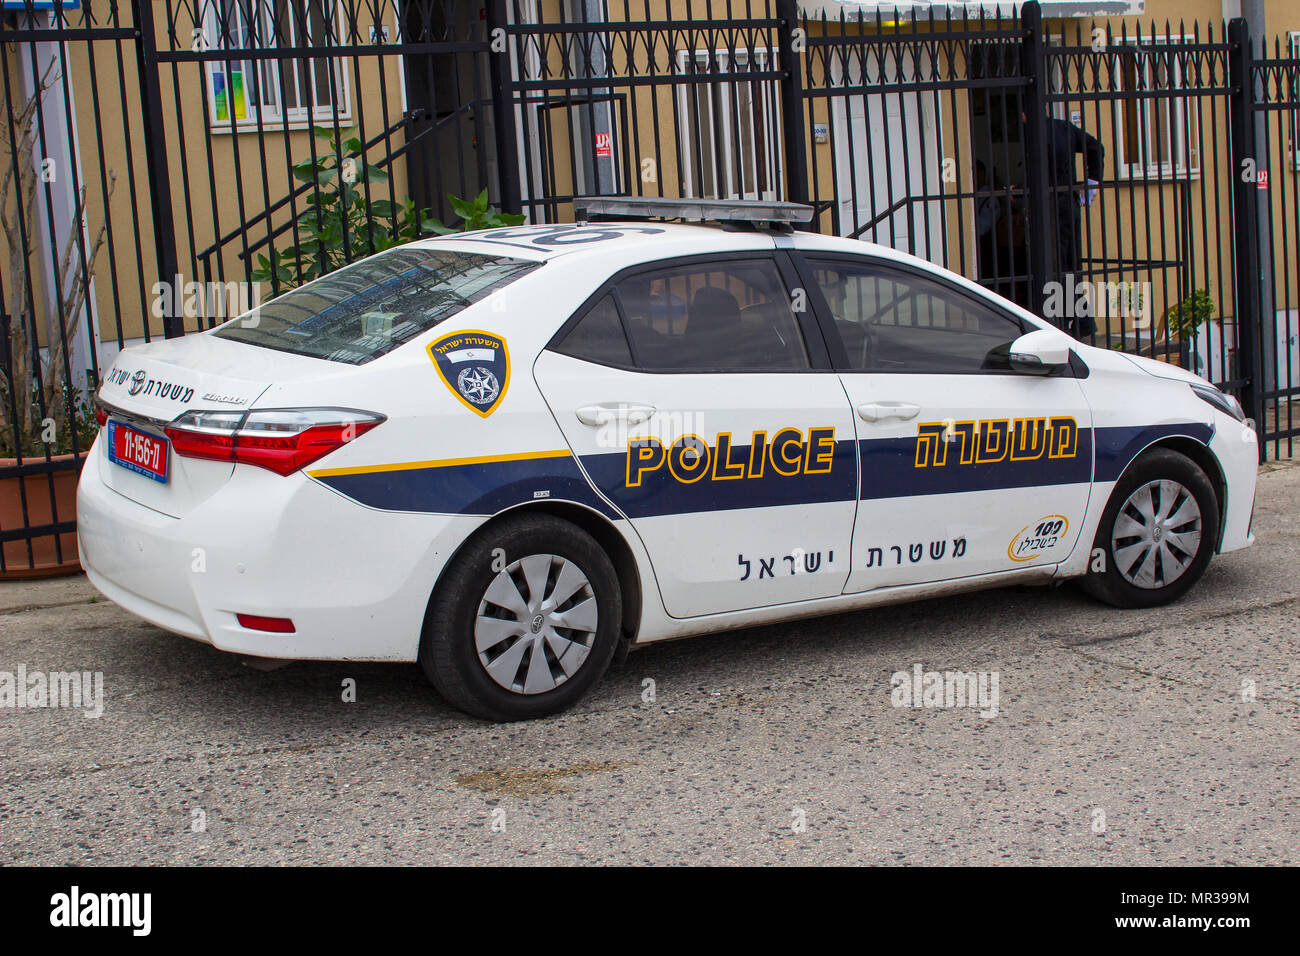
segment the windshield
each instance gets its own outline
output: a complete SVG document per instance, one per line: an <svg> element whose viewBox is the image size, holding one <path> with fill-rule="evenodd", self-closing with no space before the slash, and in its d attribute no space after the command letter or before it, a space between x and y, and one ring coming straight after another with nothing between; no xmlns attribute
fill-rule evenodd
<svg viewBox="0 0 1300 956"><path fill-rule="evenodd" d="M541 265L537 262L493 255L423 248L391 250L339 270L298 289L283 293L258 309L217 329L213 334L245 343L345 363L360 365L385 354Z"/></svg>

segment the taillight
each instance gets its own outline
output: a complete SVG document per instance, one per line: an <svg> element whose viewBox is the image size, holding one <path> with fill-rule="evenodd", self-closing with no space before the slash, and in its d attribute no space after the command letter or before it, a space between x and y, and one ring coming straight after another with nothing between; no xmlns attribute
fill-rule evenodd
<svg viewBox="0 0 1300 956"><path fill-rule="evenodd" d="M247 629L276 633L295 633L296 629L291 619L239 613L236 615L239 625Z"/></svg>
<svg viewBox="0 0 1300 956"><path fill-rule="evenodd" d="M165 428L173 449L179 456L222 461L234 461L235 433L245 417L245 412L225 411L190 411L181 415Z"/></svg>
<svg viewBox="0 0 1300 956"><path fill-rule="evenodd" d="M105 408L97 404L96 403L94 413L97 424L101 429L107 424L108 418L108 414Z"/></svg>
<svg viewBox="0 0 1300 956"><path fill-rule="evenodd" d="M231 411L193 411L182 414L165 428L175 453L184 457L243 463L265 468L281 475L289 475L368 431L385 420L384 416L364 411L328 408L254 410L246 413Z"/></svg>

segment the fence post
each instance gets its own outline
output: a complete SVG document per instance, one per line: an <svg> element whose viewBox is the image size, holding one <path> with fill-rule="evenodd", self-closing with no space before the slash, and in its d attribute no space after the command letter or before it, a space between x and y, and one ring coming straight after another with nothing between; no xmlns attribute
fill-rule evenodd
<svg viewBox="0 0 1300 956"><path fill-rule="evenodd" d="M1231 172L1234 184L1233 195L1236 333L1238 375L1245 381L1241 391L1242 405L1261 433L1266 429L1261 391L1262 365L1259 342L1264 330L1260 296L1260 258L1256 177L1249 172L1261 168L1264 157L1255 156L1252 62L1251 40L1247 20L1237 18L1230 21L1228 29L1229 107Z"/></svg>
<svg viewBox="0 0 1300 956"><path fill-rule="evenodd" d="M165 127L163 120L154 18L155 5L147 0L131 0L137 35L137 57L141 90L142 120L144 133L142 146L148 175L158 278L169 286L176 282L179 273ZM164 296L163 314L164 336L170 338L184 335L183 316L173 314L173 304L179 297L179 291L173 290L174 294Z"/></svg>
<svg viewBox="0 0 1300 956"><path fill-rule="evenodd" d="M807 154L807 136L804 111L802 78L800 72L801 54L805 48L806 38L798 27L798 0L777 0L776 9L779 20L778 33L778 45L781 71L781 90L784 164L787 184L787 200L807 205L810 196ZM816 230L816 216L806 228Z"/></svg>
<svg viewBox="0 0 1300 956"><path fill-rule="evenodd" d="M1026 120L1024 124L1026 225L1028 236L1028 262L1029 306L1034 313L1042 315L1047 282L1051 268L1049 256L1051 219L1049 214L1056 197L1049 194L1047 156L1047 66L1040 5L1035 0L1029 0L1021 10L1023 38L1021 50L1021 72L1028 80L1024 101Z"/></svg>
<svg viewBox="0 0 1300 956"><path fill-rule="evenodd" d="M503 212L515 214L521 213L522 201L515 121L513 77L508 32L507 0L488 0L487 11L489 69L492 86L493 129L495 144L500 205Z"/></svg>

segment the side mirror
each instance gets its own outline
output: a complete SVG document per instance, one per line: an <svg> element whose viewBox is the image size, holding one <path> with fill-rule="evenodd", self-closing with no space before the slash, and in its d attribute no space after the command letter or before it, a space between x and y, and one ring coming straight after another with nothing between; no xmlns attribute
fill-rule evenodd
<svg viewBox="0 0 1300 956"><path fill-rule="evenodd" d="M1047 329L1040 329L1023 335L1012 342L1009 351L1009 359L1012 370L1027 374L1047 375L1068 365L1070 360L1071 339L1058 331Z"/></svg>

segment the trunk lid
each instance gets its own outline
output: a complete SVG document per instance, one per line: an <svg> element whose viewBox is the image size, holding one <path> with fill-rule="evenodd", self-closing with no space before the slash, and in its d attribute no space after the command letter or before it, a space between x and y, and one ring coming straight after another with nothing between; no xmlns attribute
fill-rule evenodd
<svg viewBox="0 0 1300 956"><path fill-rule="evenodd" d="M333 364L286 354L201 334L129 347L119 354L100 385L99 398L108 408L115 436L123 426L166 442L165 425L186 411L197 409L240 411L249 409L273 382L318 377ZM111 460L107 429L103 429L97 452L101 457L101 471L106 485L129 499L167 515L179 518L218 490L233 475L233 463L177 457L167 441L165 482Z"/></svg>

